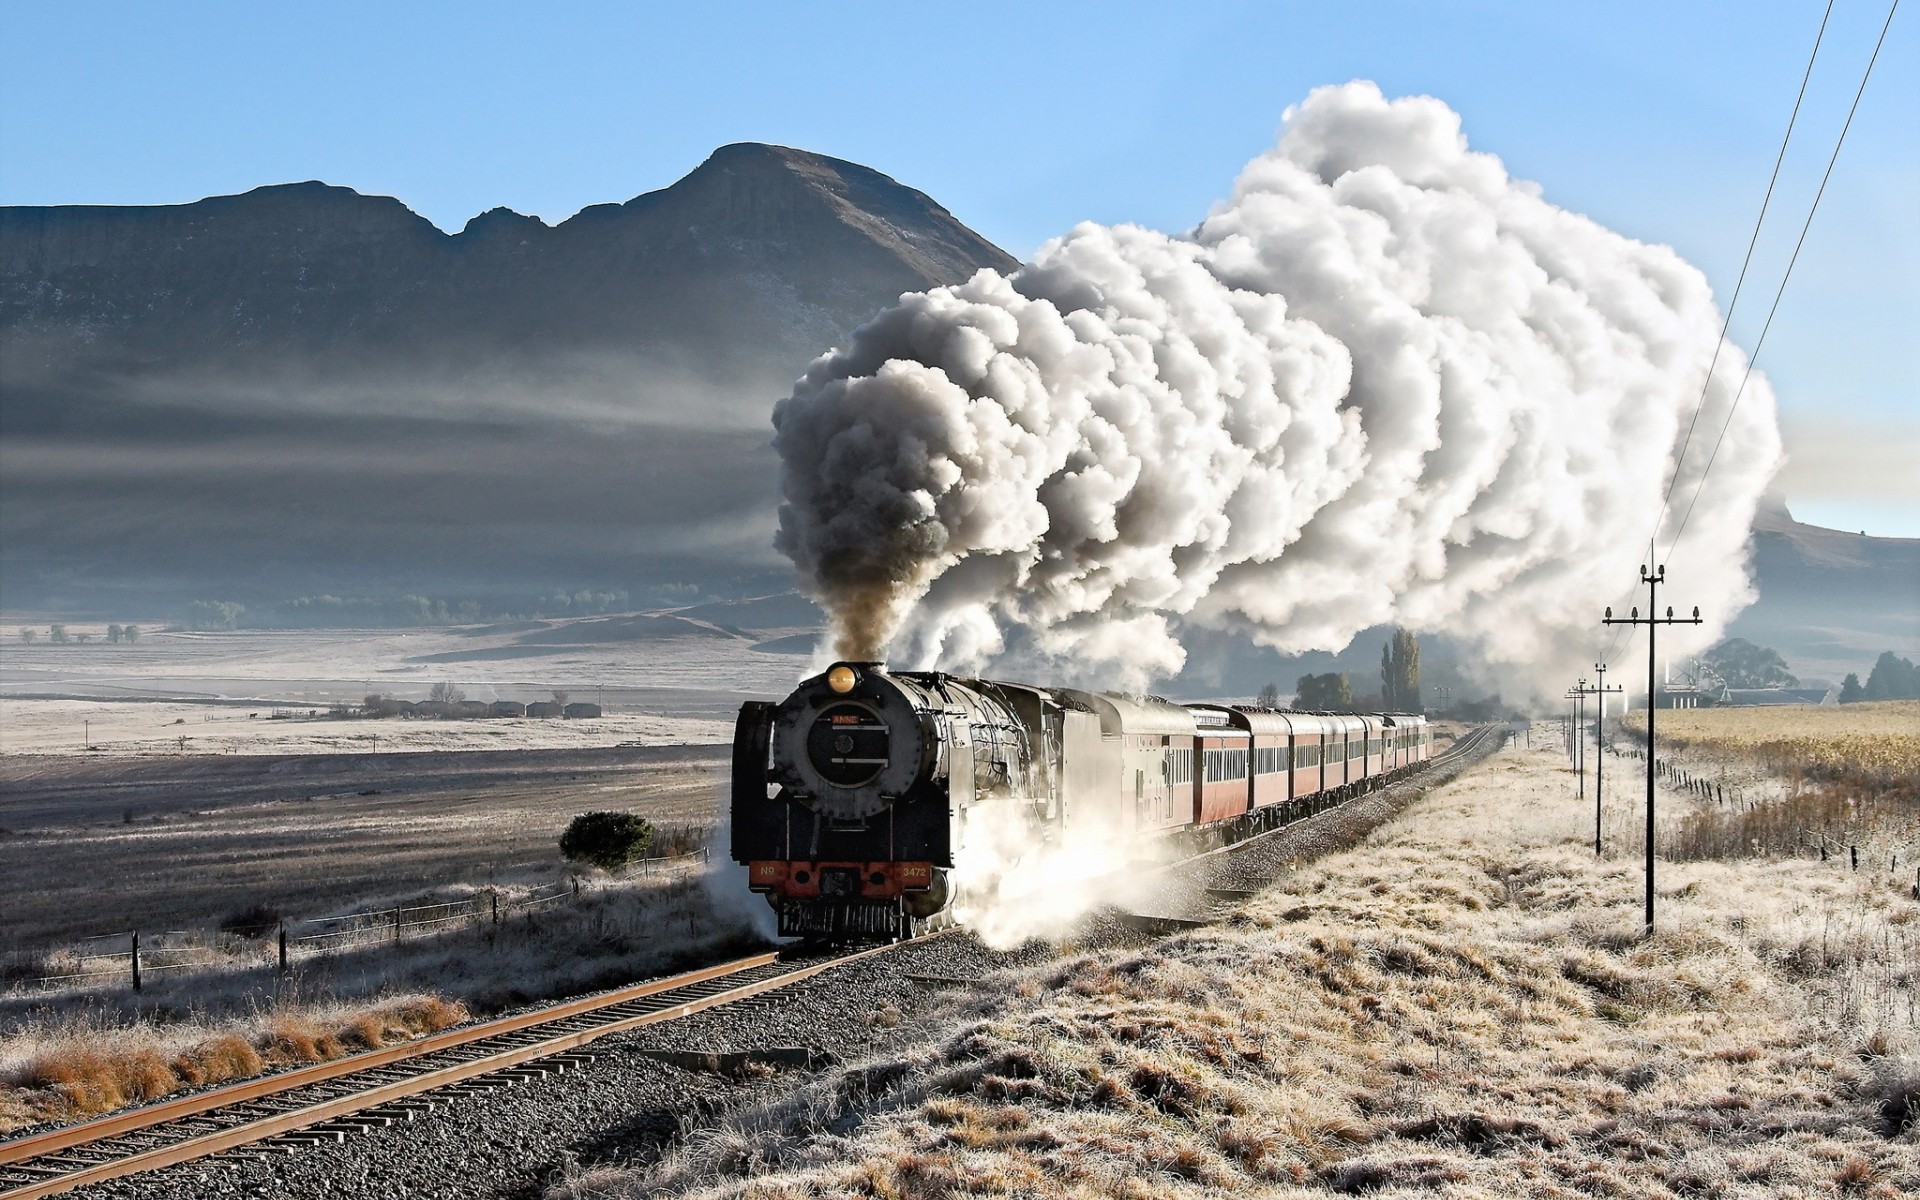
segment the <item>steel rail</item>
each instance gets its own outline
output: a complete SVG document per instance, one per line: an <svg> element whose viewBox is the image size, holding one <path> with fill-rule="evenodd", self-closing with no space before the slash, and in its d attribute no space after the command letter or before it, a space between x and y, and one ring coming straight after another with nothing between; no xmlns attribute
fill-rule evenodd
<svg viewBox="0 0 1920 1200"><path fill-rule="evenodd" d="M835 967L898 948L892 943L765 975L656 1009L595 1019L594 1014L781 964L777 953L762 954L389 1047L257 1079L0 1144L0 1169L12 1165L11 1173L57 1171L46 1178L0 1191L0 1200L33 1200L93 1183L186 1162L343 1117L353 1113L574 1050L604 1036L675 1019L786 987ZM57 1167L35 1163L89 1147L110 1154L98 1143L148 1130L163 1134L165 1126L305 1088L393 1066L586 1017L592 1023L461 1061L438 1065L399 1079L382 1078L344 1095L322 1097L315 1102L102 1161Z"/></svg>

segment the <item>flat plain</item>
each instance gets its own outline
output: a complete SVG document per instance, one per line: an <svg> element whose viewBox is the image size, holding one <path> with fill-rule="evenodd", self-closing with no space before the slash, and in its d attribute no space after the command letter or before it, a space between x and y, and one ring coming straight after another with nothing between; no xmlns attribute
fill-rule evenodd
<svg viewBox="0 0 1920 1200"><path fill-rule="evenodd" d="M260 905L293 919L518 878L552 878L564 868L556 839L572 815L593 809L631 809L664 826L712 826L725 782L723 750L706 746L414 754L141 758L0 757L0 878L6 879L4 950L36 949L86 936L207 926L238 910Z"/></svg>

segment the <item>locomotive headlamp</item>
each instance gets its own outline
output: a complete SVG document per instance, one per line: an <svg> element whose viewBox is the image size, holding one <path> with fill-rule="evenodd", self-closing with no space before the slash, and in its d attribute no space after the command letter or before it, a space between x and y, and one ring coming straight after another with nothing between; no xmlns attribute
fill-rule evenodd
<svg viewBox="0 0 1920 1200"><path fill-rule="evenodd" d="M827 674L827 683L831 690L838 694L845 694L852 691L857 681L857 674L853 668L843 663L831 668Z"/></svg>

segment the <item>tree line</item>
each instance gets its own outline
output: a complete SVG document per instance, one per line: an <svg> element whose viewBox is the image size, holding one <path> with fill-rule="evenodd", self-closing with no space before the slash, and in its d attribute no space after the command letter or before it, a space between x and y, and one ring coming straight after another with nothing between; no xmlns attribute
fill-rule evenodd
<svg viewBox="0 0 1920 1200"><path fill-rule="evenodd" d="M1843 681L1838 699L1841 704L1882 700L1920 699L1920 670L1913 662L1886 650L1876 661L1864 686L1856 673L1848 673Z"/></svg>
<svg viewBox="0 0 1920 1200"><path fill-rule="evenodd" d="M57 622L50 624L47 633L48 641L53 644L84 644L91 641L95 635L92 631L70 630L66 624ZM105 633L106 640L113 644L137 642L142 632L137 625L112 623L107 626ZM39 631L32 628L23 628L18 631L21 642L32 643L39 639Z"/></svg>

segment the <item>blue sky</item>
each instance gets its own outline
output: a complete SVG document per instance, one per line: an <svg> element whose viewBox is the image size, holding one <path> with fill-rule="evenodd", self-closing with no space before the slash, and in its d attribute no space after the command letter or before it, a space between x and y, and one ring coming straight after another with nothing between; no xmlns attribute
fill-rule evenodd
<svg viewBox="0 0 1920 1200"><path fill-rule="evenodd" d="M0 5L0 204L170 203L308 177L398 197L446 229L498 204L558 221L584 206L663 187L731 140L781 142L863 162L927 192L989 238L1022 256L1078 220L1131 221L1174 231L1195 224L1247 160L1271 144L1284 110L1316 85L1370 77L1391 94L1432 93L1462 112L1469 138L1560 202L1638 238L1672 244L1707 272L1723 300L1730 292L1824 1L1764 3L1454 3L922 4L88 3ZM1781 482L1801 519L1884 534L1920 537L1920 352L1920 34L1911 11L1898 16L1761 360L1780 393L1792 462ZM1733 336L1750 347L1883 18L1885 3L1839 0Z"/></svg>

